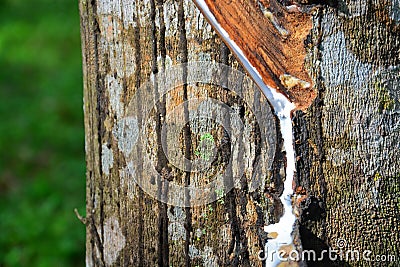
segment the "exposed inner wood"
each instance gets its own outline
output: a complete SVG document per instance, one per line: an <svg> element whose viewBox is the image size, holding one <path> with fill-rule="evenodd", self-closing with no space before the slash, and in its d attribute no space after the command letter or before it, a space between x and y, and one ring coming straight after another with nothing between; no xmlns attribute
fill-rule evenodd
<svg viewBox="0 0 400 267"><path fill-rule="evenodd" d="M255 67L262 77L265 84L282 92L292 101L296 104L297 109L305 110L312 102L316 96L311 79L304 67L304 63L306 54L305 41L312 27L310 15L287 9L279 4L276 0L252 1L236 0L228 1L204 0L217 21L229 35L230 39L236 43L253 66ZM298 84L292 84L288 87L282 80L285 75L289 75L299 82Z"/></svg>

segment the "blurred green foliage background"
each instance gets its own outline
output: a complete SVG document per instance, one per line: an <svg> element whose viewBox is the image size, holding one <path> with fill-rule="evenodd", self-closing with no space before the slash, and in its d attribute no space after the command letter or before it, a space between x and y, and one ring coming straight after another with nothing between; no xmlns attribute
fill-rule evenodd
<svg viewBox="0 0 400 267"><path fill-rule="evenodd" d="M74 207L84 214L85 206L85 168L82 100L82 76L79 25L78 0L0 0L0 114L1 118L0 133L0 266L84 266L84 249L85 229L73 213Z"/></svg>

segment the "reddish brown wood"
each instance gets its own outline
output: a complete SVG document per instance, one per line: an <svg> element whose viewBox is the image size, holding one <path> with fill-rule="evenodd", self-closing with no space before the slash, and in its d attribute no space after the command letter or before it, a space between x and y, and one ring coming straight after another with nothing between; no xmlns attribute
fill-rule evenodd
<svg viewBox="0 0 400 267"><path fill-rule="evenodd" d="M298 109L306 109L312 102L316 96L312 86L312 82L310 77L304 66L306 51L304 42L311 29L312 25L310 14L303 14L297 7L287 8L282 6L274 0L253 1L243 0L205 0L211 12L219 23L229 35L231 39L239 46L252 65L256 68L261 75L264 82L271 87L276 88L290 98L296 105ZM294 77L298 79L289 79L288 77ZM303 85L308 83L308 87ZM299 82L299 79L305 82Z"/></svg>

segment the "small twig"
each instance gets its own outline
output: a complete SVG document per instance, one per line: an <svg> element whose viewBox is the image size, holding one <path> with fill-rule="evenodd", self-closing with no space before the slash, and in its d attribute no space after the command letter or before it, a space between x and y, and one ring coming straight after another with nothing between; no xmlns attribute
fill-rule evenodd
<svg viewBox="0 0 400 267"><path fill-rule="evenodd" d="M75 214L80 221L85 225L86 225L87 221L87 219L81 216L78 211L76 207L74 210L74 212Z"/></svg>

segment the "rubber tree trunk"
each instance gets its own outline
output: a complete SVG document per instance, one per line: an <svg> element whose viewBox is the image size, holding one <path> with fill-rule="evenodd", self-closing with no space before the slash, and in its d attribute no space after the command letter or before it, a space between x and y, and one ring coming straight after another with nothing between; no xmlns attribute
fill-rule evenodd
<svg viewBox="0 0 400 267"><path fill-rule="evenodd" d="M278 123L266 100L248 77L241 75L244 71L211 28L191 1L150 0L146 1L116 0L80 0L84 79L84 101L87 169L86 266L262 266L259 253L268 238L262 226L278 221L282 212L279 197L283 189L285 159ZM399 1L353 1L347 0L331 7L323 5L312 9L313 28L305 44L308 50L307 66L318 92L318 97L306 112L297 111L293 118L297 167L296 192L304 197L298 202L299 232L303 249L323 250L329 247L361 251L370 250L372 255L393 255L399 260L400 159L399 140L400 121L399 112L400 16ZM396 266L396 262L382 263L350 260L334 261L324 258L325 265L340 266ZM182 189L186 186L206 186L216 180L215 185L197 199ZM196 75L209 67L211 80L194 82ZM182 82L166 86L169 82L162 74ZM181 193L181 199L167 199L171 193ZM235 81L240 83L240 87L230 88ZM320 266L320 262L311 262L308 266ZM224 69L219 62L233 69Z"/></svg>

